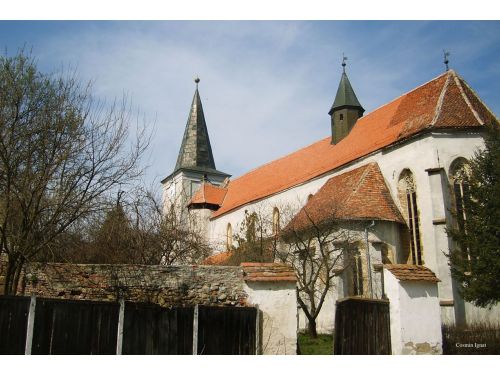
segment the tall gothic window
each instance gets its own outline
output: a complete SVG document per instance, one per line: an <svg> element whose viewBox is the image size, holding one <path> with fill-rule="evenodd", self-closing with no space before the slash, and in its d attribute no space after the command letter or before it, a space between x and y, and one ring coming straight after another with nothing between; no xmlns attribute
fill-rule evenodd
<svg viewBox="0 0 500 375"><path fill-rule="evenodd" d="M230 223L229 222L227 226L226 241L226 246L227 250L231 250L233 245L233 236L232 227Z"/></svg>
<svg viewBox="0 0 500 375"><path fill-rule="evenodd" d="M360 296L364 294L364 286L363 263L365 259L361 254L360 250L356 249L353 253L350 254L348 259L350 259L348 267L347 279L348 293L351 296Z"/></svg>
<svg viewBox="0 0 500 375"><path fill-rule="evenodd" d="M452 163L449 174L454 204L454 209L456 214L457 224L460 231L466 232L467 228L466 224L467 216L467 208L470 197L470 189L466 178L470 172L468 162L463 158L459 158ZM462 248L462 251L466 252L469 257L468 248Z"/></svg>
<svg viewBox="0 0 500 375"><path fill-rule="evenodd" d="M272 231L273 235L277 235L279 232L280 228L280 224L279 222L280 216L278 208L275 207L273 210L272 227Z"/></svg>
<svg viewBox="0 0 500 375"><path fill-rule="evenodd" d="M417 203L417 196L415 180L413 174L410 170L406 169L402 171L399 179L398 190L401 207L404 213L405 218L407 222L407 228L408 232L406 238L406 243L409 243L410 254L412 263L419 265L423 264L421 240L419 217L419 213Z"/></svg>

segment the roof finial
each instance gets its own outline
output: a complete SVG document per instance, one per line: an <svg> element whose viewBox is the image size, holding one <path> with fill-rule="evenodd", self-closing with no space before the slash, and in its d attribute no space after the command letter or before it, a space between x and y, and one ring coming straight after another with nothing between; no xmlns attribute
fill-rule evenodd
<svg viewBox="0 0 500 375"><path fill-rule="evenodd" d="M345 73L345 68L347 59L348 59L344 54L343 52L342 57L343 55L342 60L343 73Z"/></svg>
<svg viewBox="0 0 500 375"><path fill-rule="evenodd" d="M449 62L448 57L450 56L450 52L447 51L443 49L444 61L444 63L446 67L446 71L450 70L449 69L449 65L448 67Z"/></svg>
<svg viewBox="0 0 500 375"><path fill-rule="evenodd" d="M198 88L198 84L200 81L200 79L197 75L195 79L194 80L194 81L196 84L196 88Z"/></svg>

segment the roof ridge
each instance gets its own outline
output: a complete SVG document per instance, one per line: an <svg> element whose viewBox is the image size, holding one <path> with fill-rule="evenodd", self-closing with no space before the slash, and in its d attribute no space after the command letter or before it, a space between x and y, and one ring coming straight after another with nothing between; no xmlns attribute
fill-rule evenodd
<svg viewBox="0 0 500 375"><path fill-rule="evenodd" d="M465 93L458 77L455 72L452 72L456 74L453 75L454 80L457 85L462 96L464 100L476 119L478 120L479 124L483 125L486 123L481 118L477 112L473 107L469 99Z"/></svg>
<svg viewBox="0 0 500 375"><path fill-rule="evenodd" d="M434 116L430 124L430 126L434 126L436 122L441 114L442 106L443 106L444 98L448 88L450 80L451 80L451 73L447 78L445 84L444 84L439 97L438 102L437 102ZM453 72L453 71L454 70L450 71Z"/></svg>
<svg viewBox="0 0 500 375"><path fill-rule="evenodd" d="M460 88L463 89L462 84L463 83L471 92L476 98L484 107L489 114L498 121L499 121L495 113L492 112L492 111L480 97L476 91L469 85L465 79L458 74L459 73L454 72L460 84ZM468 96L464 93L466 97Z"/></svg>
<svg viewBox="0 0 500 375"><path fill-rule="evenodd" d="M445 72L430 80L406 92L402 94L390 101L381 105L378 107L370 111L369 113L362 117L362 118L366 118L374 113L378 110L391 104L395 102L401 98L417 90L430 83L439 79L443 76L452 72L454 72L454 70L450 69L449 71ZM354 126L356 126L357 122Z"/></svg>

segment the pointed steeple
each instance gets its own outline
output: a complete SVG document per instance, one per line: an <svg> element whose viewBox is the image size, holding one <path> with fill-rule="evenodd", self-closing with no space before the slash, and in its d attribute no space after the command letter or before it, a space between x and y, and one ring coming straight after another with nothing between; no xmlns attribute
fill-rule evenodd
<svg viewBox="0 0 500 375"><path fill-rule="evenodd" d="M198 89L199 78L195 78L196 89L194 94L188 119L183 137L175 168L174 173L181 169L187 169L202 172L206 172L226 175L225 173L217 171L215 164L201 101Z"/></svg>
<svg viewBox="0 0 500 375"><path fill-rule="evenodd" d="M359 109L363 114L364 110L357 98L348 78L348 77L344 70L342 74L341 78L336 95L335 99L329 112L330 116L334 110L343 108L348 107Z"/></svg>
<svg viewBox="0 0 500 375"><path fill-rule="evenodd" d="M328 113L331 117L332 144L336 144L346 136L348 135L358 118L362 117L364 110L357 98L345 71L347 57L343 56L342 65L343 71L336 95L335 99Z"/></svg>

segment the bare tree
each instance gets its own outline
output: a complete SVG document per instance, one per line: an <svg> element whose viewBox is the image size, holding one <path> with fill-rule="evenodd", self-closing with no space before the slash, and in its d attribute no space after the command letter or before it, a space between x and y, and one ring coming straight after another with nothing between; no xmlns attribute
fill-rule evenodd
<svg viewBox="0 0 500 375"><path fill-rule="evenodd" d="M192 218L182 217L179 205L171 205L166 211L161 203L161 199L153 193L151 189L143 189L134 195L136 199L130 203L131 208L131 219L134 233L132 244L143 263L171 265L180 264L198 264L209 255L212 251L207 240L199 230L196 221Z"/></svg>
<svg viewBox="0 0 500 375"><path fill-rule="evenodd" d="M261 204L257 204L252 212L246 211L244 220L240 223L238 232L234 233L234 242L238 246L231 250L230 256L225 263L228 265L238 265L244 262L274 262L279 240L278 230L279 224L274 223L272 214L275 207Z"/></svg>
<svg viewBox="0 0 500 375"><path fill-rule="evenodd" d="M149 142L144 127L138 127L134 141L130 142L129 134L131 119L130 110L125 100L107 106L92 97L90 84L81 85L74 75L49 75L39 72L33 58L22 51L13 57L0 56L0 251L7 254L8 261L4 292L8 294L15 293L23 265L33 259L73 225L89 214L101 210L104 197L119 186L128 184L140 175L138 164Z"/></svg>
<svg viewBox="0 0 500 375"><path fill-rule="evenodd" d="M280 261L289 265L294 269L297 278L298 290L297 297L298 303L308 320L308 333L313 338L317 337L317 328L316 320L323 306L328 294L335 286L334 279L347 267L352 258L351 254L356 250L356 242L359 240L355 230L355 223L341 220L337 217L335 210L326 212L311 212L304 206L289 222L280 234L281 241L276 256ZM297 210L288 210L288 212L297 212Z"/></svg>
<svg viewBox="0 0 500 375"><path fill-rule="evenodd" d="M105 211L97 213L88 218L78 226L78 231L72 230L67 232L51 245L50 255L40 260L47 261L58 261L76 263L114 264L154 264L158 265L195 264L199 263L211 253L211 249L208 243L196 227L186 225L186 221L181 223L181 216L173 205L168 212L164 212L160 200L152 190L144 187L136 187L128 192L119 192L117 199L113 202L109 202L109 206Z"/></svg>

